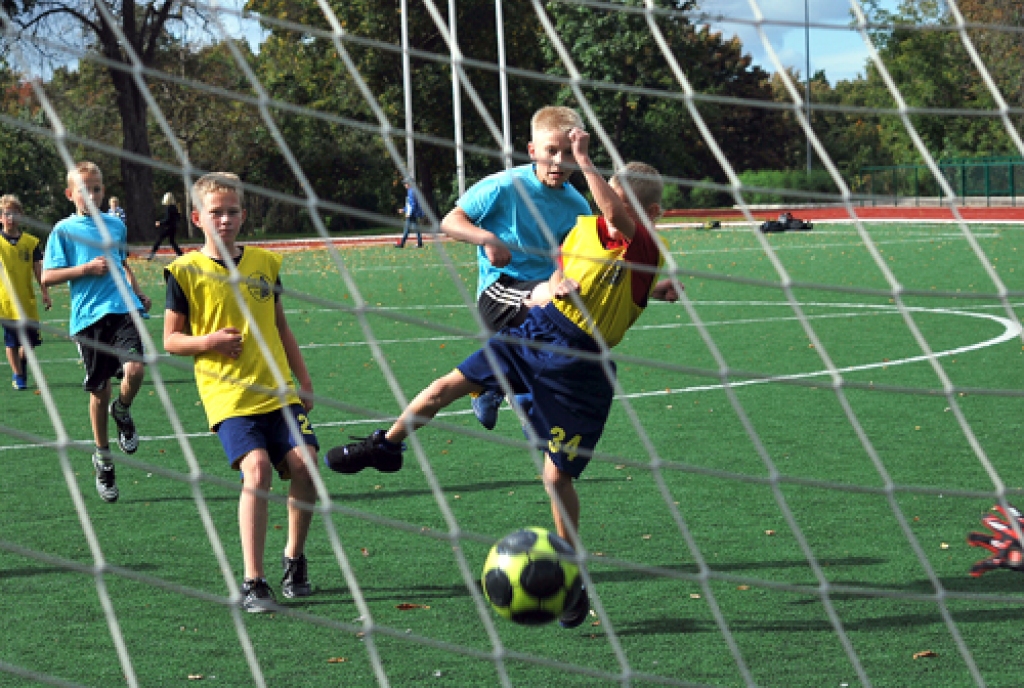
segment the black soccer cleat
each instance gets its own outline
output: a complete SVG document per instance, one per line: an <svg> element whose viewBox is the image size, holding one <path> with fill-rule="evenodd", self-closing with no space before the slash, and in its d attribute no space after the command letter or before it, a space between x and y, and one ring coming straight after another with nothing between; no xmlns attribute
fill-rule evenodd
<svg viewBox="0 0 1024 688"><path fill-rule="evenodd" d="M282 557L282 562L284 573L282 580L282 594L287 598L309 597L312 593L312 587L308 577L307 562L305 554L301 554L295 558Z"/></svg>
<svg viewBox="0 0 1024 688"><path fill-rule="evenodd" d="M118 431L118 444L122 451L127 454L132 454L137 451L139 444L139 438L129 408L124 406L117 400L110 403L109 412L117 427Z"/></svg>
<svg viewBox="0 0 1024 688"><path fill-rule="evenodd" d="M92 457L92 462L95 474L95 483L96 489L100 497L106 502L111 503L116 502L119 497L119 492L115 478L115 468L108 452L97 450Z"/></svg>
<svg viewBox="0 0 1024 688"><path fill-rule="evenodd" d="M584 587L577 598L575 603L571 608L564 611L559 619L559 623L562 628L569 629L575 628L581 625L586 619L589 613L589 597Z"/></svg>
<svg viewBox="0 0 1024 688"><path fill-rule="evenodd" d="M363 438L351 437L359 441L330 449L324 457L325 465L333 471L344 474L355 474L369 467L374 468L380 472L391 473L399 471L403 464L402 452L406 449L403 443L396 449L386 443L384 430L376 430L370 436Z"/></svg>
<svg viewBox="0 0 1024 688"><path fill-rule="evenodd" d="M241 605L246 612L253 613L262 613L272 611L276 605L276 601L273 592L265 579L246 579L243 584L242 589L243 597Z"/></svg>

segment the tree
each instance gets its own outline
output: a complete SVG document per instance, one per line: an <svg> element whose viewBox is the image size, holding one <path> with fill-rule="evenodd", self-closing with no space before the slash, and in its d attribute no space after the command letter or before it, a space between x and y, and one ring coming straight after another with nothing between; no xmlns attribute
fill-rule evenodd
<svg viewBox="0 0 1024 688"><path fill-rule="evenodd" d="M53 223L64 211L62 184L64 167L51 140L33 134L24 128L8 124L0 124L0 188L19 197L29 217L42 223ZM46 128L46 122L38 107L34 105L30 85L19 82L16 74L4 65L0 65L0 89L4 90L0 110L6 117L42 128ZM35 226L36 234L44 234Z"/></svg>
<svg viewBox="0 0 1024 688"><path fill-rule="evenodd" d="M377 121L338 56L333 42L270 26L270 36L262 47L259 60L261 80L274 97L375 126ZM288 141L309 140L311 158L333 146L337 149L333 173L336 198L369 200L375 193L385 195L378 207L393 209L404 197L404 189L380 138L349 127L333 126L291 116L285 119L293 129ZM418 135L452 142L454 135L451 68L447 61L449 49L438 28L420 3L409 2L410 48L438 58L412 57L413 126ZM361 42L346 41L345 46L363 79L394 127L404 130L405 118L401 53ZM400 45L401 19L398 0L332 0L331 7L350 37ZM445 211L459 195L453 147L417 141L415 177L420 188ZM494 0L460 0L457 4L459 46L467 58L496 63L497 51ZM524 153L529 136L529 120L536 107L553 102L556 89L548 82L510 75L509 80L513 148ZM505 25L505 42L509 67L543 73L547 68L537 40L541 30L533 11L523 11ZM315 0L248 0L247 9L326 30L331 30ZM495 151L500 147L463 91L462 136L466 144ZM497 71L466 65L466 71L491 117L501 125ZM500 156L466 153L466 177L470 182L503 167ZM363 184L358 191L344 188L367 178L377 180L377 190ZM393 140L398 150L404 152L404 139Z"/></svg>
<svg viewBox="0 0 1024 688"><path fill-rule="evenodd" d="M5 9L14 22L21 40L28 43L39 34L51 38L68 34L71 26L90 36L99 53L113 64L106 69L115 91L115 99L122 130L122 148L126 153L146 159L151 157L150 139L147 124L148 105L130 70L132 66L129 51L134 52L142 65L148 67L154 64L158 47L165 36L168 22L182 17L173 11L181 5L175 0L161 0L141 5L134 0L4 0ZM119 163L127 202L135 209L128 219L129 238L135 240L152 238L156 229L153 224L153 170L148 165L123 156Z"/></svg>
<svg viewBox="0 0 1024 688"><path fill-rule="evenodd" d="M725 181L725 174L680 99L648 95L629 90L588 88L585 95L608 130L614 144L626 158L643 160L674 176ZM590 80L676 94L683 92L652 36L644 15L622 11L606 11L569 3L548 3L547 9L554 20L557 31L583 76ZM693 89L700 94L769 102L772 94L767 73L752 65L737 38L728 40L704 27L698 29L682 14L658 14L656 22ZM696 105L720 147L737 171L779 167L784 163L779 142L783 122L775 111L753 105L745 107L703 100ZM549 72L567 74L546 36L542 43L551 66ZM658 8L684 11L694 6L689 0L657 0ZM564 88L559 97L568 104L573 96ZM626 6L643 7L641 0L627 0ZM599 155L598 162L605 163L608 157Z"/></svg>

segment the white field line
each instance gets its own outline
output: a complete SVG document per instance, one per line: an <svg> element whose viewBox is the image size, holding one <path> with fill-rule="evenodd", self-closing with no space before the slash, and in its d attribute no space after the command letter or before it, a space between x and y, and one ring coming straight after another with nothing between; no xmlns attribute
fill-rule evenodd
<svg viewBox="0 0 1024 688"><path fill-rule="evenodd" d="M921 355L839 368L837 372L841 374L926 361L930 358L942 358L997 345L1021 337L1022 329L1017 322L997 315L959 309L908 307L909 312L961 316L991 321L1003 326L1003 332L997 336L976 343L936 352L931 356ZM810 320L900 314L894 306L850 303L822 303L808 302L800 305L808 307L843 308L846 312L805 316ZM832 374L827 369L807 372L776 376L766 379L739 380L728 383L732 388L771 383L779 381L828 377ZM723 389L724 384L713 384L620 395L616 398L633 399L656 396L665 396ZM704 326L721 326L755 324L798 320L796 316L746 318L734 320L706 321ZM765 301L711 301L698 304L731 307L761 307L790 308L789 303ZM394 417L341 421L317 422L314 427L375 426L392 422ZM387 340L377 340L381 344L409 344L436 341L453 341L472 337L430 337ZM633 331L693 327L693 323L669 323L665 324L634 327ZM366 342L354 341L341 343L301 345L302 349L337 347L366 346ZM56 446L55 442L29 445L0 445L0 451ZM163 441L177 439L174 435L156 436L140 436L141 441ZM442 411L437 417L452 417L470 414L472 410ZM79 362L78 358L42 359L40 363L54 363ZM198 432L185 435L191 439L214 437L211 432ZM76 444L88 445L88 440L79 440Z"/></svg>

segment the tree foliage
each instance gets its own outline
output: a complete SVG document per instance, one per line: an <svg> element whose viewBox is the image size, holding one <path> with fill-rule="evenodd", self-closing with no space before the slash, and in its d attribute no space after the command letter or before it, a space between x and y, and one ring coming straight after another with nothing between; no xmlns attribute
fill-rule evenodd
<svg viewBox="0 0 1024 688"><path fill-rule="evenodd" d="M336 37L317 0L248 0L247 10L313 30L266 23L267 38L254 53L246 42L188 41L167 31L168 23L183 19L167 0L144 4L121 0L104 3L145 64L155 71L144 78L176 140L169 140L129 74L116 66L128 64L127 51L93 1L0 0L9 4L26 33L83 27L91 54L53 70L44 87L69 133L98 145L72 144L72 155L96 160L104 170L108 191L123 197L138 240L153 230L151 207L164 191L184 192L182 175L137 164L111 150L118 148L175 167L177 144L198 169L235 171L250 183L301 199L305 193L302 176L316 196L353 210L322 214L330 231L342 231L394 217L405 193L387 142L404 157L405 104L399 0L327 0L345 33ZM712 189L695 189L692 180L725 182L724 170L697 128L672 69L651 36L643 0L623 0L615 6L547 1L542 7L582 76L582 93L624 158L647 161L683 184L668 194L679 202L730 202ZM423 3L408 2L416 181L442 214L458 199L455 127L466 145L464 174L469 184L501 168L500 143L486 122L502 123L494 0L460 0L456 4L459 47L465 57L461 123L454 121L450 48ZM731 164L746 179L769 179L786 186L817 189L826 183L780 172L806 168L806 137L791 106L780 74L770 75L752 63L739 41L690 23L691 0L656 0L656 22L697 96L695 105ZM1017 153L1001 119L992 116L996 102L969 57L948 7L938 0L904 0L893 12L865 0L881 59L910 108L946 111L909 115L929 152L937 158ZM921 162L878 67L867 63L863 77L831 84L823 72L811 76L812 128L855 191L858 170L866 166ZM507 62L512 146L523 163L532 112L550 102L580 107L561 58L530 1L505 0L504 44ZM50 140L11 123L47 125L29 89L13 72L0 70L5 123L0 121L0 171L5 189L20 192L46 220L64 215L63 168ZM1024 11L1016 0L960 0L958 5L972 26L967 32L1010 107L1024 108L1024 32L991 28L990 23L1018 29L1024 24ZM311 231L304 205L249 193L249 227L274 231ZM595 136L595 161L609 167L611 159ZM392 127L390 143L382 139L377 107ZM255 102L262 90L272 99L265 109ZM359 79L350 73L343 58L352 59ZM474 90L484 112L479 112L469 92ZM297 175L286 152L302 167ZM803 84L795 69L788 77Z"/></svg>

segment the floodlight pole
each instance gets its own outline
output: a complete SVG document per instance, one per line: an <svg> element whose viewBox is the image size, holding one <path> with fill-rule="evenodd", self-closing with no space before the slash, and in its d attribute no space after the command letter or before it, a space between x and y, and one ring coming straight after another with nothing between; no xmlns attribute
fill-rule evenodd
<svg viewBox="0 0 1024 688"><path fill-rule="evenodd" d="M403 77L405 120L406 144L407 160L406 158L407 173L410 178L416 179L414 151L411 70L411 62L409 50L409 31L408 4L407 0L401 0L400 8L401 14L401 30Z"/></svg>
<svg viewBox="0 0 1024 688"><path fill-rule="evenodd" d="M448 4L449 16L449 29L451 36L451 49L450 53L451 61L453 101L453 114L456 151L456 164L459 193L459 197L463 196L466 190L464 149L462 129L461 92L458 72L456 60L457 30L456 21L457 17L455 0L449 0Z"/></svg>
<svg viewBox="0 0 1024 688"><path fill-rule="evenodd" d="M811 109L810 105L811 97L811 90L810 81L811 77L810 68L809 14L809 0L804 0L805 10L805 53L806 63L805 86L805 97L806 117L809 128L811 121ZM808 133L806 144L806 170L809 176L812 170L812 148L810 134Z"/></svg>
<svg viewBox="0 0 1024 688"><path fill-rule="evenodd" d="M497 42L499 65L499 88L501 97L503 142L505 154L503 155L506 169L512 168L513 162L510 153L511 149L510 112L507 71L504 36L504 28L502 0L495 0Z"/></svg>

